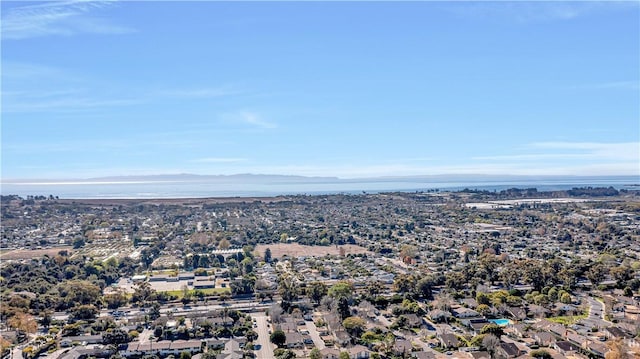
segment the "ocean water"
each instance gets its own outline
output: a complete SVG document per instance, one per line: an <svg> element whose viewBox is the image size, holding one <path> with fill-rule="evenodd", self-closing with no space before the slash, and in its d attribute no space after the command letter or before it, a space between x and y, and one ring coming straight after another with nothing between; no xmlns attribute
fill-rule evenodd
<svg viewBox="0 0 640 359"><path fill-rule="evenodd" d="M543 180L537 181L447 182L409 181L368 181L348 180L336 182L292 183L273 182L269 183L243 183L200 181L148 181L114 182L78 182L56 183L3 183L0 188L0 194L5 195L13 194L23 196L32 195L57 196L61 198L193 198L218 197L265 197L282 195L303 194L307 195L345 193L352 194L402 191L407 192L437 190L454 191L466 188L491 191L512 188L536 188L540 191L565 190L577 187L607 187L612 186L617 189L640 189L628 185L639 184L632 178L603 178L583 180Z"/></svg>

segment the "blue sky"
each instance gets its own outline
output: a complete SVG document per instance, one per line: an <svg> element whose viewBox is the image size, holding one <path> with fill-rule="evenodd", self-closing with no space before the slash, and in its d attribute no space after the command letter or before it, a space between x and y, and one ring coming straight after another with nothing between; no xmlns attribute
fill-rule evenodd
<svg viewBox="0 0 640 359"><path fill-rule="evenodd" d="M2 178L83 178L103 176L188 173L205 174L264 173L353 177L461 173L543 175L639 175L640 171L640 8L637 2L606 3L594 2L205 2L2 2Z"/></svg>

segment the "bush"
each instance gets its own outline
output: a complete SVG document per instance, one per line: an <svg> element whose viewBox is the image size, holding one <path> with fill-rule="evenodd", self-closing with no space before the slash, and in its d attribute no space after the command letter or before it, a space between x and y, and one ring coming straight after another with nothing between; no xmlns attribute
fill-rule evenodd
<svg viewBox="0 0 640 359"><path fill-rule="evenodd" d="M531 356L535 358L551 359L552 358L551 354L544 350L535 350L531 352Z"/></svg>

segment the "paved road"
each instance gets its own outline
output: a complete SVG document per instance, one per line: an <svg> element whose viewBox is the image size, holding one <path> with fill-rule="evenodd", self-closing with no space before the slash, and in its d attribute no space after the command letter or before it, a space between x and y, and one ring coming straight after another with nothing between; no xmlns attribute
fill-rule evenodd
<svg viewBox="0 0 640 359"><path fill-rule="evenodd" d="M580 324L588 329L595 327L603 328L607 327L612 326L611 322L605 320L604 314L604 304L592 297L586 297L589 307L589 313L588 317L579 321Z"/></svg>
<svg viewBox="0 0 640 359"><path fill-rule="evenodd" d="M321 338L318 332L316 325L311 321L306 321L305 325L309 333L309 335L313 341L316 348L320 350L324 349L326 347L324 342Z"/></svg>
<svg viewBox="0 0 640 359"><path fill-rule="evenodd" d="M269 359L273 357L273 351L275 347L270 341L270 336L269 331L270 325L267 321L267 317L265 312L256 312L254 313L250 313L251 317L256 319L257 328L253 328L258 334L257 344L260 345L259 350L255 351L257 359Z"/></svg>

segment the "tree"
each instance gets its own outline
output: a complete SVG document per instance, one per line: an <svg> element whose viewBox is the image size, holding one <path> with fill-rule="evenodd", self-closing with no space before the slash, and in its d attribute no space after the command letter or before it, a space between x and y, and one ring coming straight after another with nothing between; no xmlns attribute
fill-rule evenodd
<svg viewBox="0 0 640 359"><path fill-rule="evenodd" d="M84 238L80 237L76 237L73 241L72 244L74 249L78 249L83 247L85 245L85 241Z"/></svg>
<svg viewBox="0 0 640 359"><path fill-rule="evenodd" d="M227 249L230 247L230 242L226 239L222 238L224 239L221 239L218 245L218 248L222 250Z"/></svg>
<svg viewBox="0 0 640 359"><path fill-rule="evenodd" d="M339 353L339 359L350 359L349 353L344 351Z"/></svg>
<svg viewBox="0 0 640 359"><path fill-rule="evenodd" d="M103 340L105 344L121 344L129 342L129 337L128 333L121 329L116 329L114 330L107 330L107 331L103 333Z"/></svg>
<svg viewBox="0 0 640 359"><path fill-rule="evenodd" d="M317 305L319 305L321 300L327 293L328 292L327 287L324 283L320 282L314 282L309 285L307 289L307 293L310 299L314 301Z"/></svg>
<svg viewBox="0 0 640 359"><path fill-rule="evenodd" d="M351 336L356 338L359 337L366 327L366 323L364 319L355 316L351 316L343 320L343 325L345 329Z"/></svg>
<svg viewBox="0 0 640 359"><path fill-rule="evenodd" d="M270 340L271 342L279 347L282 347L286 341L286 335L283 331L278 329L278 330L273 331L271 335L270 336Z"/></svg>
<svg viewBox="0 0 640 359"><path fill-rule="evenodd" d="M551 359L553 358L551 354L548 352L544 350L535 350L530 353L532 357L536 358Z"/></svg>
<svg viewBox="0 0 640 359"><path fill-rule="evenodd" d="M423 278L418 281L416 286L415 291L417 295L426 299L432 299L433 297L432 290L433 282L431 278Z"/></svg>
<svg viewBox="0 0 640 359"><path fill-rule="evenodd" d="M33 316L23 312L19 312L9 319L7 324L11 327L24 334L31 333L35 333L37 330L37 323Z"/></svg>
<svg viewBox="0 0 640 359"><path fill-rule="evenodd" d="M264 261L267 263L271 263L272 258L272 254L270 248L266 248L264 254Z"/></svg>
<svg viewBox="0 0 640 359"><path fill-rule="evenodd" d="M629 349L621 337L607 342L607 347L610 351L605 355L605 359L625 359L630 358L628 353Z"/></svg>
<svg viewBox="0 0 640 359"><path fill-rule="evenodd" d="M309 355L309 359L322 359L322 354L321 354L319 349L314 347L311 351Z"/></svg>
<svg viewBox="0 0 640 359"><path fill-rule="evenodd" d="M480 332L482 334L492 334L499 338L504 334L502 329L499 325L495 324L491 323L493 324L488 324L483 327Z"/></svg>
<svg viewBox="0 0 640 359"><path fill-rule="evenodd" d="M487 349L492 359L494 356L496 350L500 343L500 339L494 335L492 334L488 334L483 338L482 342L482 346Z"/></svg>
<svg viewBox="0 0 640 359"><path fill-rule="evenodd" d="M288 307L289 303L290 303L298 299L298 285L295 278L292 276L286 276L282 278L279 284L279 291L282 297L283 307Z"/></svg>
<svg viewBox="0 0 640 359"><path fill-rule="evenodd" d="M416 286L416 282L414 277L409 274L401 274L395 278L393 285L393 289L397 292L402 294L403 293L411 293Z"/></svg>
<svg viewBox="0 0 640 359"><path fill-rule="evenodd" d="M491 309L488 305L484 304L481 304L477 306L476 311L482 315L485 316L489 315L491 313Z"/></svg>
<svg viewBox="0 0 640 359"><path fill-rule="evenodd" d="M594 288L598 286L605 278L607 273L607 269L604 265L599 263L593 266L587 271L586 276L591 282L592 283Z"/></svg>
<svg viewBox="0 0 640 359"><path fill-rule="evenodd" d="M345 298L350 302L352 301L354 288L350 282L344 281L340 281L332 286L328 290L328 295L334 299Z"/></svg>
<svg viewBox="0 0 640 359"><path fill-rule="evenodd" d="M296 357L296 353L291 350L284 349L280 348L274 349L274 353L275 359L295 359Z"/></svg>
<svg viewBox="0 0 640 359"><path fill-rule="evenodd" d="M273 323L278 323L280 322L282 317L283 311L282 307L279 304L275 303L269 309L269 314Z"/></svg>
<svg viewBox="0 0 640 359"><path fill-rule="evenodd" d="M179 359L191 359L192 356L190 352L188 351L182 351L180 354Z"/></svg>
<svg viewBox="0 0 640 359"><path fill-rule="evenodd" d="M253 341L257 339L258 337L258 333L253 330L249 330L245 333L245 337L246 337L248 341Z"/></svg>
<svg viewBox="0 0 640 359"><path fill-rule="evenodd" d="M94 319L98 313L98 309L93 305L79 305L73 309L72 313L71 313L73 318L78 319L88 320L89 319Z"/></svg>

